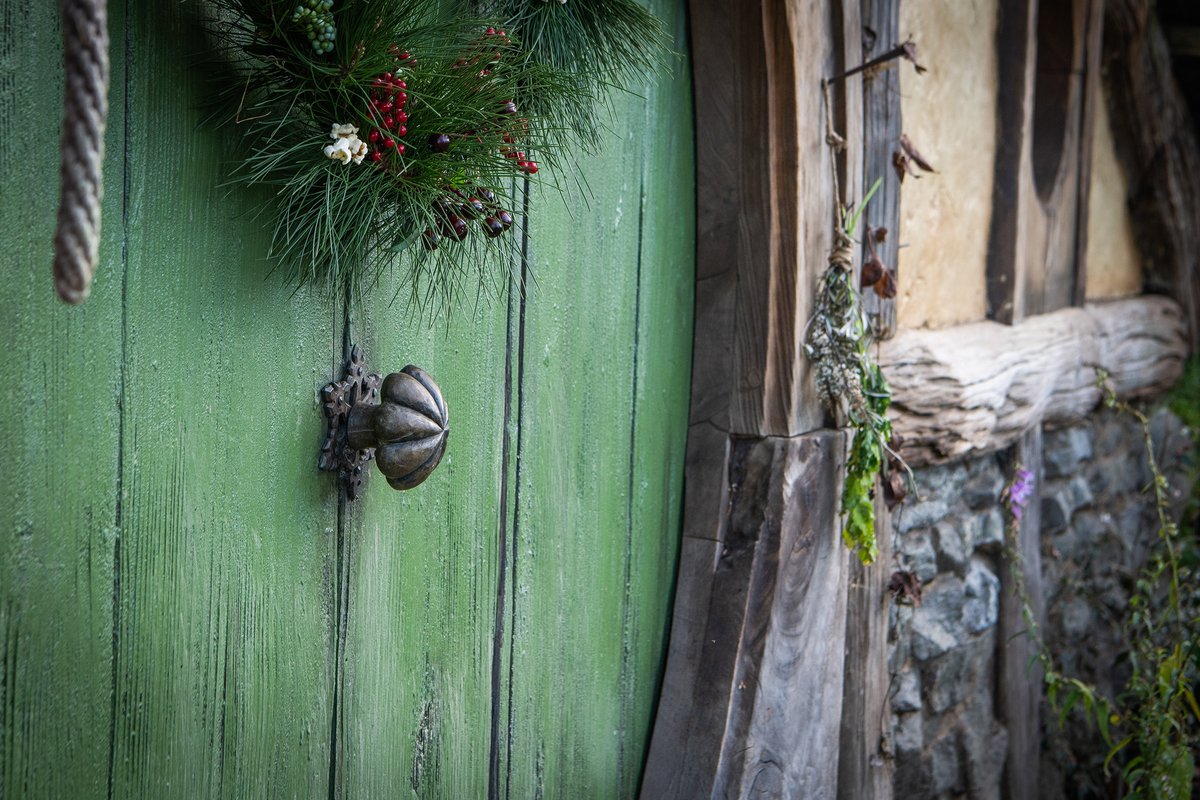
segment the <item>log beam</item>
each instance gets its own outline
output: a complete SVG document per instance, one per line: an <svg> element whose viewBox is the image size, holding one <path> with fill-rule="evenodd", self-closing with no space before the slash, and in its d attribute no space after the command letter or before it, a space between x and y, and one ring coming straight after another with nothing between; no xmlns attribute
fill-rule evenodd
<svg viewBox="0 0 1200 800"><path fill-rule="evenodd" d="M1101 402L1101 393L1096 384L1096 367L1109 371L1114 389L1122 398L1150 397L1168 389L1179 376L1187 353L1186 324L1179 305L1165 297L1147 296L1069 309L1033 317L1011 327L992 322L980 322L934 331L905 331L880 346L880 363L893 391L893 427L904 440L901 453L911 466L934 463L1010 446L1024 432L1038 423L1060 424L1080 421Z"/></svg>

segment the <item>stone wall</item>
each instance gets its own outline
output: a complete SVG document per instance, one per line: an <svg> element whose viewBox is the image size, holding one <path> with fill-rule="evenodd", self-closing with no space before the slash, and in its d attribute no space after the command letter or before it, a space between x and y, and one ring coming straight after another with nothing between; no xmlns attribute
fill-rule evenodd
<svg viewBox="0 0 1200 800"><path fill-rule="evenodd" d="M999 499L1008 478L1008 454L999 453L917 471L918 498L897 509L893 522L896 569L913 573L922 582L921 602L892 604L891 705L896 798L999 798L1008 734L996 716L997 644L1001 570L1009 569L1003 552L1005 519ZM1044 633L1065 673L1092 681L1110 694L1124 682L1121 627L1134 574L1142 564L1155 530L1153 505L1141 489L1149 484L1140 425L1130 417L1103 411L1082 426L1045 432L1041 498L1043 585L1047 612ZM1077 796L1100 778L1104 746L1082 726L1068 726L1065 734L1052 722L1043 725L1042 797ZM1177 418L1163 410L1153 420L1155 448L1161 464L1172 476L1176 496L1186 497L1186 468L1191 443Z"/></svg>

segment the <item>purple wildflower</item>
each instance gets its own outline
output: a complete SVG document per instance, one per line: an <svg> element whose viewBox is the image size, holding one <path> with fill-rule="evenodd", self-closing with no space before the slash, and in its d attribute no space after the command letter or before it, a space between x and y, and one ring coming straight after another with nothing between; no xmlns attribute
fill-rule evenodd
<svg viewBox="0 0 1200 800"><path fill-rule="evenodd" d="M1034 487L1033 473L1023 468L1018 468L1015 472L1014 477L1006 492L1009 509L1015 519L1020 520L1025 507L1031 498Z"/></svg>

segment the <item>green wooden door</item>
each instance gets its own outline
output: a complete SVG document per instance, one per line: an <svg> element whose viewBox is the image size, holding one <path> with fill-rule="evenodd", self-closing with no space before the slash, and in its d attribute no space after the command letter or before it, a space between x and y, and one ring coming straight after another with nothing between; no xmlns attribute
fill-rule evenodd
<svg viewBox="0 0 1200 800"><path fill-rule="evenodd" d="M0 421L8 468L0 510L0 797L237 797L629 797L637 790L661 671L677 550L691 343L693 199L689 70L683 60L618 102L606 151L586 161L591 201L538 197L526 244L531 290L431 330L388 304L395 287L381 286L364 309L290 289L266 274L264 228L247 213L270 199L220 188L226 140L200 124L204 78L191 66L198 35L173 4L110 3L113 66L101 269L91 300L78 309L54 301L49 269L56 194L62 51L52 4L0 0L0 110L3 204L0 314L7 323L0 372L7 412ZM315 390L337 373L350 340L363 345L372 367L388 372L414 362L433 373L448 398L455 432L442 467L420 488L401 495L374 478L364 498L348 505L314 465L322 424ZM685 49L682 1L654 3Z"/></svg>

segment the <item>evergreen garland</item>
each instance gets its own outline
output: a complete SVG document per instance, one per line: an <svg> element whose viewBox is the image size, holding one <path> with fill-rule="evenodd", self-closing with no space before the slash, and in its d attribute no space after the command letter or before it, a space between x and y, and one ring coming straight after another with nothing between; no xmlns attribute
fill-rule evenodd
<svg viewBox="0 0 1200 800"><path fill-rule="evenodd" d="M542 181L558 187L569 146L598 143L596 111L609 87L622 86L657 58L666 36L655 18L631 0L594 2L472 3L473 16L444 0L216 0L211 25L220 56L235 72L217 86L224 121L235 126L246 146L233 171L232 184L267 185L275 191L274 232L269 255L291 283L355 295L375 285L388 267L403 269L410 302L435 310L473 293L503 293L515 262L518 190Z"/></svg>

